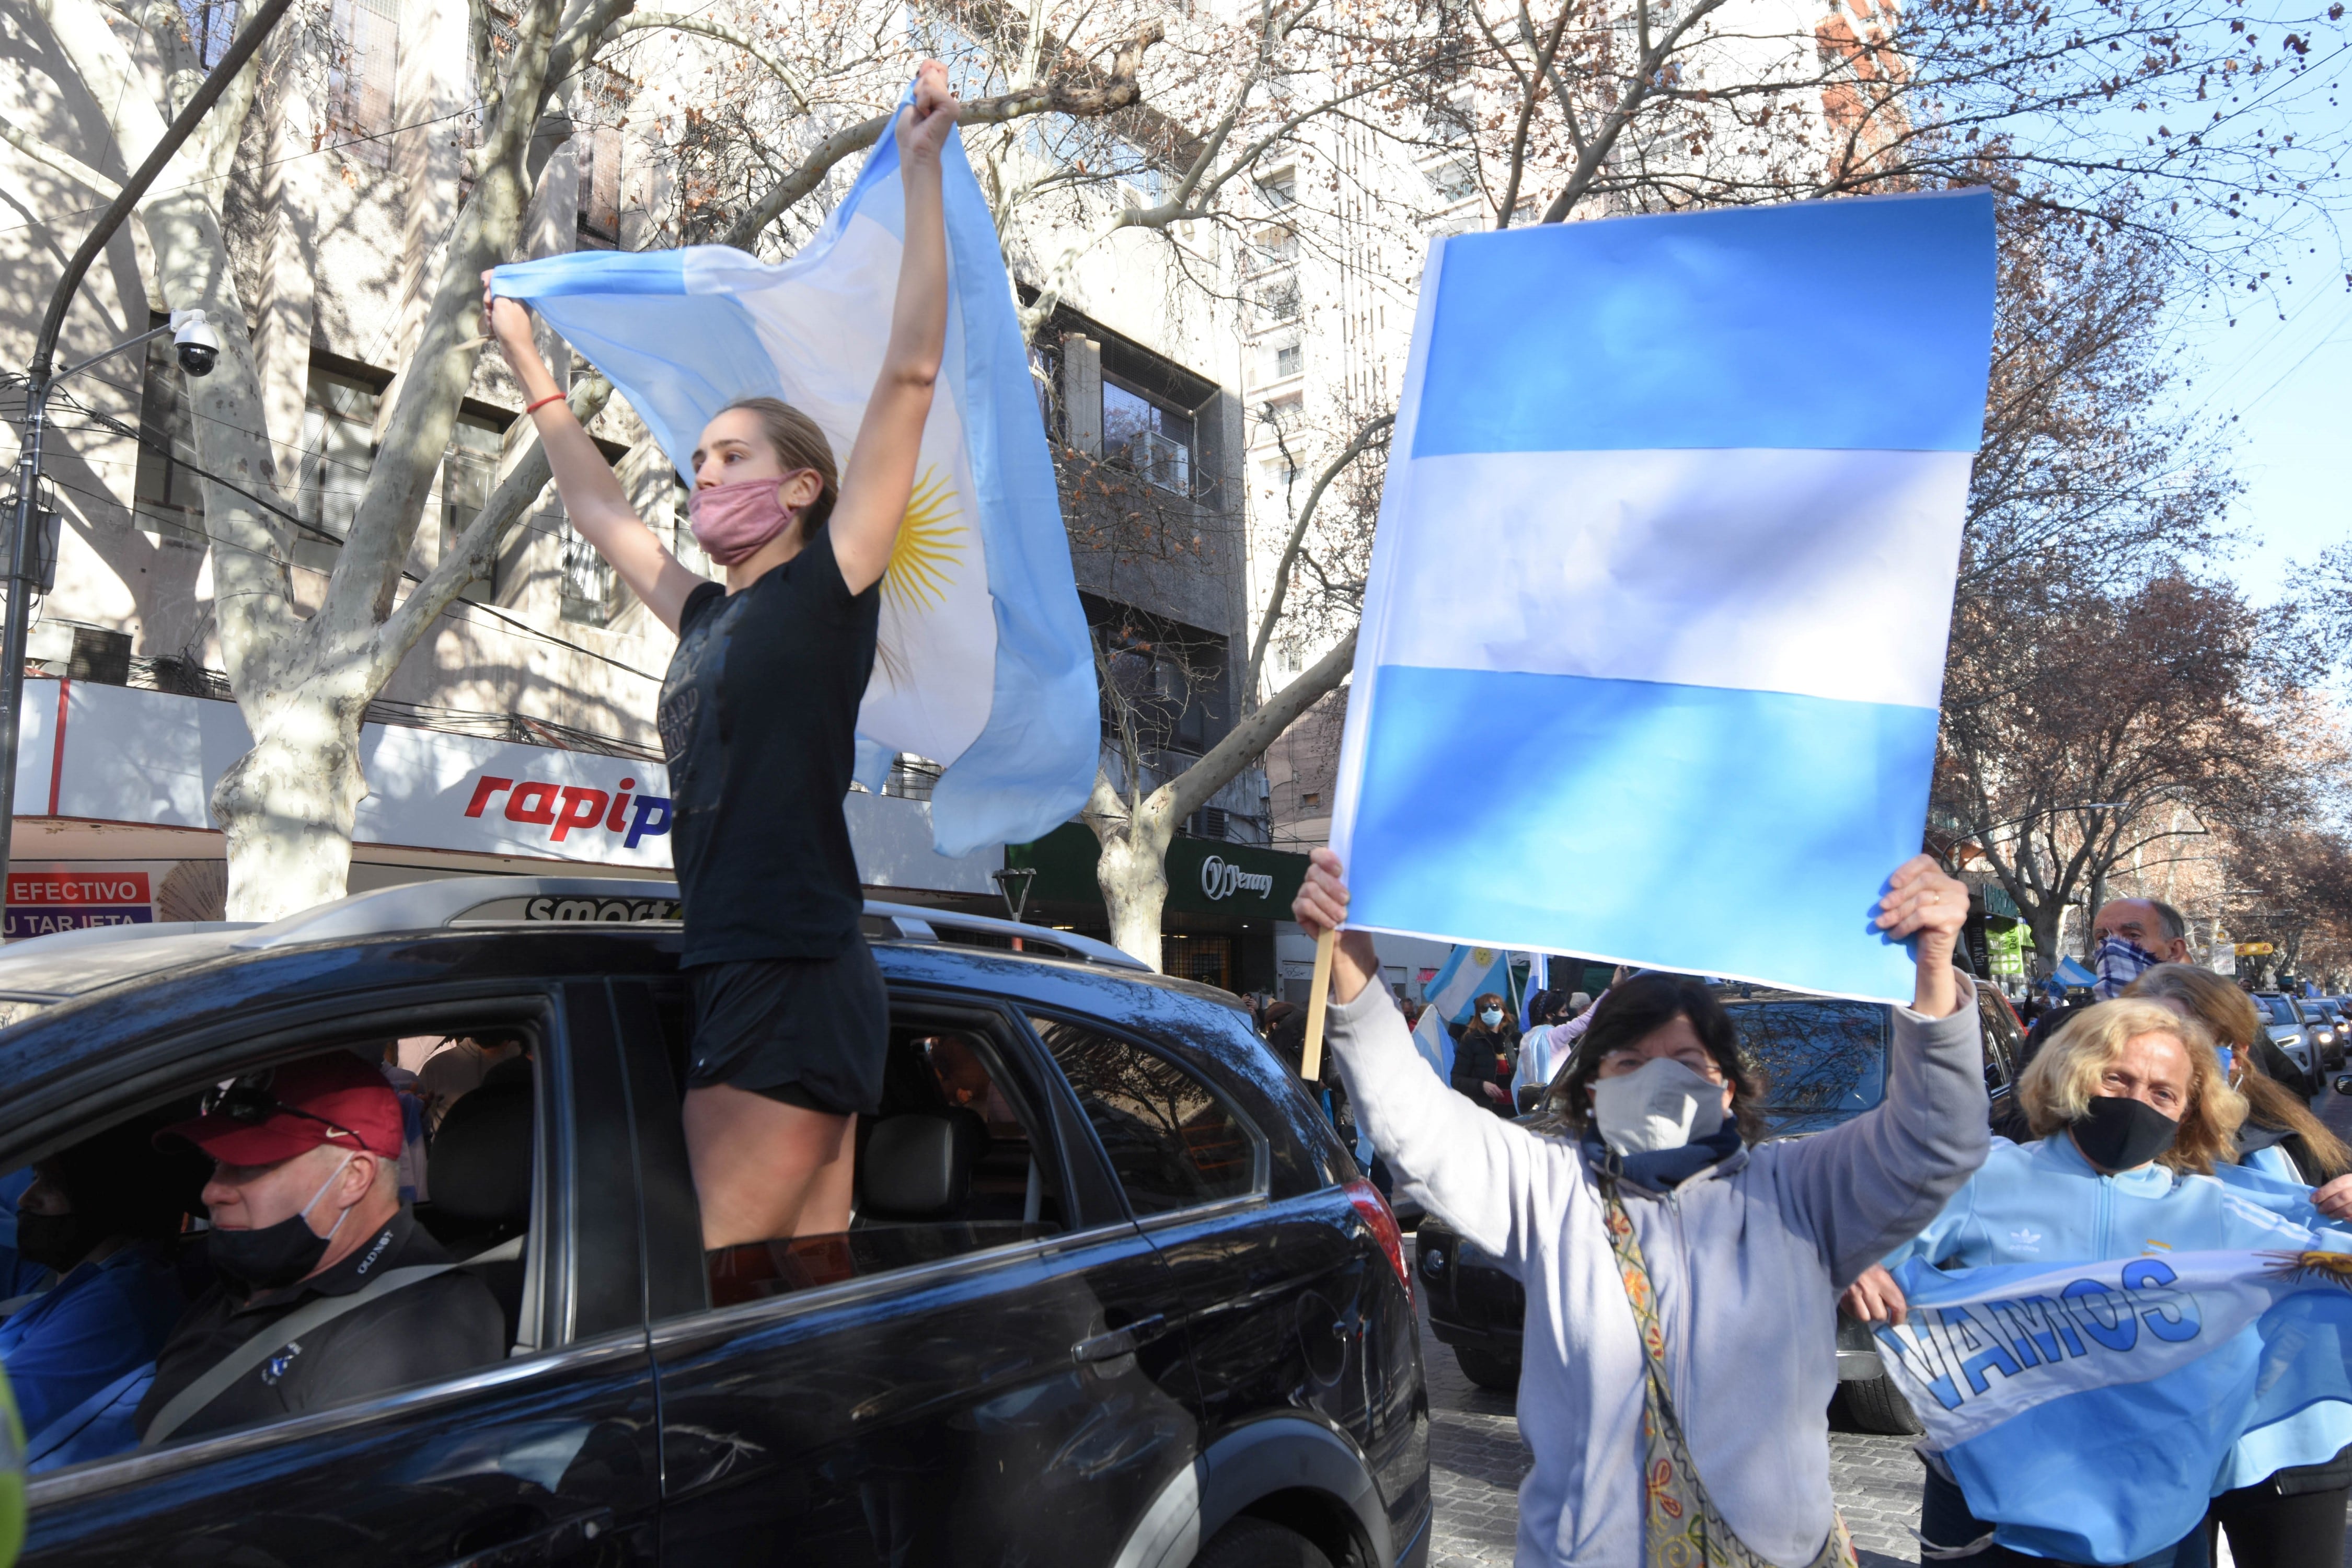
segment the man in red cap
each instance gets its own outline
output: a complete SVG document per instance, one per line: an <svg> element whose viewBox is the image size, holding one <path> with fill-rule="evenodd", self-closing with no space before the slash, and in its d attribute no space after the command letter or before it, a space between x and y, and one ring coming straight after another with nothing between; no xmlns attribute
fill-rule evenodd
<svg viewBox="0 0 2352 1568"><path fill-rule="evenodd" d="M144 1446L328 1406L498 1363L507 1352L503 1313L488 1288L452 1261L399 1200L397 1164L404 1136L399 1100L374 1065L338 1050L237 1079L205 1116L163 1130L157 1141L185 1140L215 1163L202 1195L213 1225L206 1244L219 1282L191 1304L159 1352L154 1380L135 1419Z"/></svg>

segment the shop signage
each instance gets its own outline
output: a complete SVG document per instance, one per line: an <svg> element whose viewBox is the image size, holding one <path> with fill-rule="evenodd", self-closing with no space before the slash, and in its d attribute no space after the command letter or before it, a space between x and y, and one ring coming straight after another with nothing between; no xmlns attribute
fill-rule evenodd
<svg viewBox="0 0 2352 1568"><path fill-rule="evenodd" d="M1242 921L1286 919L1290 898L1301 883L1308 863L1307 857L1262 847L1180 837L1169 844L1164 863L1168 910L1233 917ZM1030 845L1007 847L1006 864L1036 870L1029 894L1041 904L1075 903L1101 907L1101 893L1096 878L1100 848L1091 830L1072 822Z"/></svg>
<svg viewBox="0 0 2352 1568"><path fill-rule="evenodd" d="M5 922L0 921L0 935L9 941L90 926L152 923L153 918L149 872L101 868L92 871L47 871L11 872L7 879Z"/></svg>
<svg viewBox="0 0 2352 1568"><path fill-rule="evenodd" d="M670 869L674 811L666 768L658 763L371 722L360 731L360 756L368 793L356 808L353 837L357 844L656 870ZM88 682L28 681L16 786L24 815L217 831L209 808L213 787L252 742L235 704ZM867 886L988 894L1003 856L994 847L953 858L934 853L928 802L854 792L843 803L861 879ZM153 916L130 910L147 898L68 900L65 892L100 891L65 881L22 900L12 880L8 900L11 936L59 926L20 927L18 910L76 925ZM109 868L93 864L81 869L102 879Z"/></svg>
<svg viewBox="0 0 2352 1568"><path fill-rule="evenodd" d="M1271 900L1275 879L1270 872L1246 870L1239 864L1216 854L1208 854L1202 861L1200 878L1202 893L1211 900L1221 901L1236 896L1252 897L1262 902Z"/></svg>

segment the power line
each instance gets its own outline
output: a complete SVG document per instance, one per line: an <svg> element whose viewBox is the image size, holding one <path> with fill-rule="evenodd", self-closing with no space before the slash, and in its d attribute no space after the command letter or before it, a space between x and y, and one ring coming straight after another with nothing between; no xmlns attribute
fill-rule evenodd
<svg viewBox="0 0 2352 1568"><path fill-rule="evenodd" d="M481 613L516 631L599 661L658 685L664 678L520 621L493 606L461 598L442 608L436 619L451 616L460 606ZM347 540L191 463L183 463L191 472L221 485L322 541L342 548ZM46 476L49 483L85 500L109 507L121 504L111 492L86 489L51 476ZM206 546L255 555L290 571L297 563L274 553L205 537ZM100 415L92 416L118 426L117 433L152 451L155 447L138 432L120 428L120 422ZM400 575L404 582L421 584L423 578L404 569ZM163 454L181 460L166 447Z"/></svg>

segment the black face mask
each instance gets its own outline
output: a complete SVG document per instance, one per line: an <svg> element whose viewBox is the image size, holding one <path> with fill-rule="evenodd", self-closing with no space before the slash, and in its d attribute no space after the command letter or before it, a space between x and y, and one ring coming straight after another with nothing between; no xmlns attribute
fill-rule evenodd
<svg viewBox="0 0 2352 1568"><path fill-rule="evenodd" d="M55 1215L18 1210L16 1251L22 1258L63 1276L89 1254L98 1238L87 1235L84 1216L71 1213Z"/></svg>
<svg viewBox="0 0 2352 1568"><path fill-rule="evenodd" d="M310 1229L305 1215L341 1172L339 1166L301 1210L277 1224L246 1230L212 1229L206 1242L208 1257L224 1281L247 1298L289 1286L307 1277L320 1264L333 1232L323 1237ZM337 1216L336 1229L348 1214Z"/></svg>
<svg viewBox="0 0 2352 1568"><path fill-rule="evenodd" d="M2138 1100L2104 1096L2090 1098L2084 1116L2072 1123L2070 1131L2081 1152L2094 1164L2107 1172L2126 1171L2147 1163L2172 1147L2179 1131L2179 1122Z"/></svg>

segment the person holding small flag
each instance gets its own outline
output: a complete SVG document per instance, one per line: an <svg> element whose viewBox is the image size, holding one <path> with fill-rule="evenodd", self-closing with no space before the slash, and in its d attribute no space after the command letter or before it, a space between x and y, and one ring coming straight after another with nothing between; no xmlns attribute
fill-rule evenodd
<svg viewBox="0 0 2352 1568"><path fill-rule="evenodd" d="M1535 1565L1852 1565L1856 1558L1832 1501L1825 1410L1836 1382L1836 1297L1865 1267L1931 1220L1983 1159L1990 1134L1972 984L1950 962L1969 903L1967 889L1922 855L1895 871L1874 919L1881 932L1916 940L1914 1005L1895 1010L1895 1042L1883 1105L1825 1134L1757 1144L1759 1085L1744 1063L1736 1029L1707 985L1685 976L1647 974L1621 981L1595 1005L1559 1089L1570 1136L1549 1136L1486 1113L1436 1087L1385 989L1370 934L1345 930L1349 895L1336 855L1317 848L1293 914L1308 931L1338 931L1328 1023L1334 1057L1370 1138L1409 1194L1521 1280L1528 1293L1519 1420L1535 1464L1520 1489L1517 1563Z"/></svg>
<svg viewBox="0 0 2352 1568"><path fill-rule="evenodd" d="M679 641L665 682L658 713L675 803L674 857L684 904L685 967L693 991L694 1030L684 1117L707 1248L847 1229L856 1117L878 1108L887 1040L887 994L860 928L864 899L842 804L852 782L858 710L876 665L883 581L915 489L919 455L946 347L949 282L940 158L960 109L938 61L926 61L894 129L905 195L903 247L887 347L846 462L838 469L824 431L805 413L772 396L739 398L709 421L695 446L689 517L697 542L726 573L723 586L688 570L637 516L614 473L572 413L532 342L529 310L485 278L486 324L521 382L570 521Z"/></svg>

